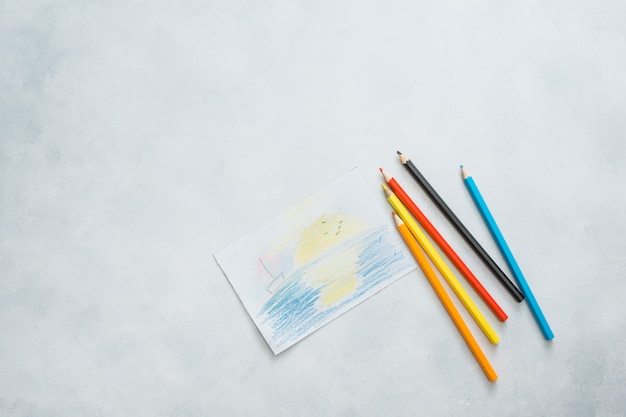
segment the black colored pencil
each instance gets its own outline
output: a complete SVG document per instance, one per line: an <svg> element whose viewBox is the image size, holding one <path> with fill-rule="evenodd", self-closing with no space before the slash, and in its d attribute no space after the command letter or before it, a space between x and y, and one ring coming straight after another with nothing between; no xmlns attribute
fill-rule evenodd
<svg viewBox="0 0 626 417"><path fill-rule="evenodd" d="M402 163L417 181L422 188L443 213L472 248L479 257L485 264L495 275L513 297L520 303L525 297L477 241L439 195L408 157L397 151Z"/></svg>

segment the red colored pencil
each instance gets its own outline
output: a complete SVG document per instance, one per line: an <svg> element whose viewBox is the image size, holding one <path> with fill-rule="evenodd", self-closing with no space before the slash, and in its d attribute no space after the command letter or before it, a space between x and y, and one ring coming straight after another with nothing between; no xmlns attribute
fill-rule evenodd
<svg viewBox="0 0 626 417"><path fill-rule="evenodd" d="M424 229L432 238L450 260L466 279L487 305L498 319L502 322L506 321L508 317L507 315L461 259L408 195L393 177L389 176L381 167L380 170L386 182L391 189L416 219Z"/></svg>

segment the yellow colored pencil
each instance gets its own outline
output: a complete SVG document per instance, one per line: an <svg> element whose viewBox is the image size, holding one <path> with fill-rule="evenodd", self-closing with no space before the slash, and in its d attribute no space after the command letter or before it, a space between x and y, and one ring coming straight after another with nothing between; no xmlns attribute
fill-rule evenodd
<svg viewBox="0 0 626 417"><path fill-rule="evenodd" d="M439 271L475 321L492 344L497 344L499 341L499 337L466 291L452 272L436 249L419 226L408 210L394 193L383 184L383 188L390 204L403 221Z"/></svg>
<svg viewBox="0 0 626 417"><path fill-rule="evenodd" d="M397 214L393 213L394 220L399 231L410 250L413 254L434 290L457 328L488 379L493 382L497 380L498 376L469 329L449 296L422 252L417 242L411 233L407 226Z"/></svg>

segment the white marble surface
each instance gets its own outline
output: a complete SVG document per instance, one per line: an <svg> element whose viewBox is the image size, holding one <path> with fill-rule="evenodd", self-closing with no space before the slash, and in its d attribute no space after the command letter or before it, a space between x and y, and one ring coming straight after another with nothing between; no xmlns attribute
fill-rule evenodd
<svg viewBox="0 0 626 417"><path fill-rule="evenodd" d="M624 214L626 169L626 5L623 1L481 2L449 1L253 2L231 1L49 1L3 0L0 9L0 416L43 416L622 416L625 408L626 222ZM355 166L361 167L384 208L378 166L395 175L510 315L505 325L488 316L503 340L492 347L475 332L500 377L494 385L486 380L423 277L412 273L277 357L271 354L211 255L279 211ZM472 172L557 335L545 343L526 305L513 302L399 165L395 150L408 154L494 257L503 264L459 177L458 165L464 163Z"/></svg>

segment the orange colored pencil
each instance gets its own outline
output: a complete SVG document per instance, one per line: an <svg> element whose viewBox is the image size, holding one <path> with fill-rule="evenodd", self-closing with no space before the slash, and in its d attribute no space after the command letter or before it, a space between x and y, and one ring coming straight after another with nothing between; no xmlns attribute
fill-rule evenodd
<svg viewBox="0 0 626 417"><path fill-rule="evenodd" d="M394 211L393 216L398 230L423 271L434 290L457 328L488 379L493 382L497 380L498 376L469 329L436 275L425 255L421 250L417 242L406 225L398 215Z"/></svg>
<svg viewBox="0 0 626 417"><path fill-rule="evenodd" d="M379 168L387 184L405 206L437 244L445 254L466 279L487 305L498 319L502 322L506 321L508 317L507 315L457 254L403 189L394 178L389 175L381 168Z"/></svg>

